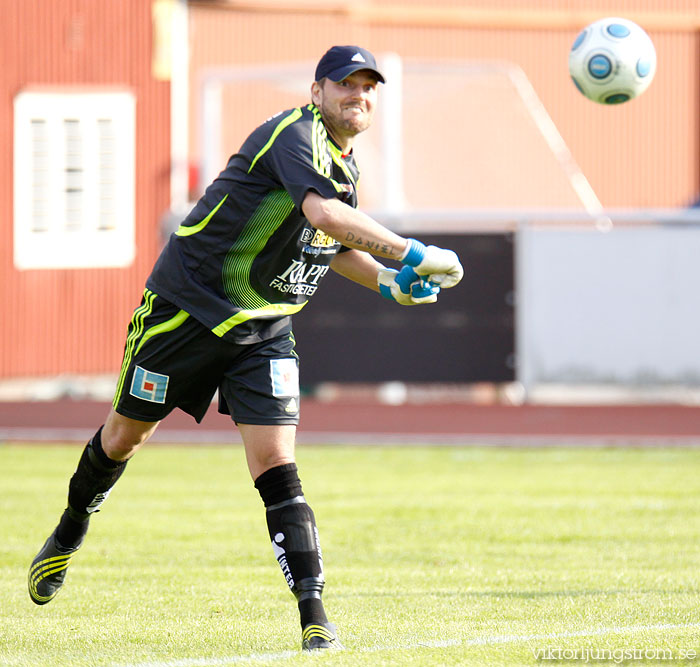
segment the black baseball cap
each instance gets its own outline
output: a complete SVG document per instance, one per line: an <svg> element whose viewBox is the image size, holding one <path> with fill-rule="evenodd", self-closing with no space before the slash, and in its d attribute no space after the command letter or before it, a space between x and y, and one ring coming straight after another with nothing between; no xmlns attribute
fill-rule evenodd
<svg viewBox="0 0 700 667"><path fill-rule="evenodd" d="M375 73L379 82L385 83L385 79L377 67L375 58L368 50L357 46L349 45L345 46L334 46L325 53L318 63L315 73L315 81L319 81L326 76L335 82L341 81L354 72L361 70L369 70Z"/></svg>

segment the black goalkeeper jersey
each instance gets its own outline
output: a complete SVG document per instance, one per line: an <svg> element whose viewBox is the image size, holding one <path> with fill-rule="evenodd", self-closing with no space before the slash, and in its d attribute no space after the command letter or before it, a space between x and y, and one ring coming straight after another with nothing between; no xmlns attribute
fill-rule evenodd
<svg viewBox="0 0 700 667"><path fill-rule="evenodd" d="M311 190L326 198L337 198L352 206L357 207L356 185L359 173L352 155L344 156L328 136L318 108L312 104L276 114L254 131L207 190L165 246L146 284L147 288L168 300L197 319L219 336L237 343L255 342L283 333L291 327L290 316L301 309L318 288L341 244L310 224L303 215L301 206L307 192Z"/></svg>

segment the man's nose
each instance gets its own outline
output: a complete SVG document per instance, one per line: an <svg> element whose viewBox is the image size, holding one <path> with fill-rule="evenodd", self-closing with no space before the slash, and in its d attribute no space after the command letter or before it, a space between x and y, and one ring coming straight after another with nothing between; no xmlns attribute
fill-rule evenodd
<svg viewBox="0 0 700 667"><path fill-rule="evenodd" d="M359 85L352 88L351 92L351 96L355 99L363 99L367 96L367 92L363 86Z"/></svg>

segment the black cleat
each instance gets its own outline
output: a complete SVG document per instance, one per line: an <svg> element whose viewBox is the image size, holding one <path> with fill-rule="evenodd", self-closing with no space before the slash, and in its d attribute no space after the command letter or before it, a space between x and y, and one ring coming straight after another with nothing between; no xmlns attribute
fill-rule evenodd
<svg viewBox="0 0 700 667"><path fill-rule="evenodd" d="M309 624L303 629L302 636L302 651L311 651L329 649L334 649L339 650L344 648L336 636L336 629L334 625L329 623L317 624Z"/></svg>
<svg viewBox="0 0 700 667"><path fill-rule="evenodd" d="M28 587L30 598L38 605L44 605L55 597L64 583L69 562L80 546L70 549L63 549L56 540L56 530L53 531L40 551L34 559L30 567L28 577Z"/></svg>

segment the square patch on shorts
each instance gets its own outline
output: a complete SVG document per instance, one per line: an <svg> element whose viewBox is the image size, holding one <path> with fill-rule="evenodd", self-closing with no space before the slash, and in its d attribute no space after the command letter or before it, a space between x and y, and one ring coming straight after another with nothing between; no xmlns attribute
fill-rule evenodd
<svg viewBox="0 0 700 667"><path fill-rule="evenodd" d="M272 359L270 362L270 371L273 396L280 397L296 397L299 393L299 372L296 360L292 358L286 358L284 359Z"/></svg>
<svg viewBox="0 0 700 667"><path fill-rule="evenodd" d="M155 403L164 404L169 380L169 376L145 370L138 365L135 368L130 390L130 394L140 399Z"/></svg>

